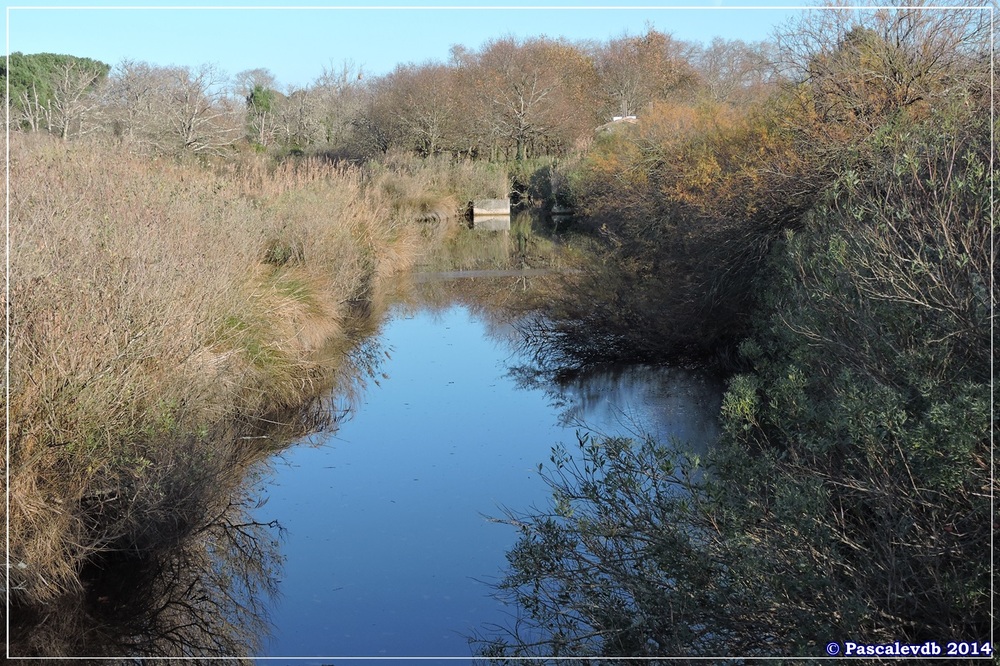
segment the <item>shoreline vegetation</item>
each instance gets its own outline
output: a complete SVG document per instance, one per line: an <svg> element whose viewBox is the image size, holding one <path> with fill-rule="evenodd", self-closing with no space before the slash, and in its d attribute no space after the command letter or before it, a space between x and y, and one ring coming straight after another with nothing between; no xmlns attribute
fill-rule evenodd
<svg viewBox="0 0 1000 666"><path fill-rule="evenodd" d="M69 142L41 134L11 134L11 346L10 459L11 602L20 626L27 616L43 622L59 617L50 609L80 607L76 618L103 613L100 574L94 565L173 557L170 549L203 529L229 506L251 464L273 450L274 442L307 430L312 413L300 411L332 386L349 347L370 333L384 310L388 285L457 227L455 193L463 187L503 189L507 183L472 167L410 164L372 174L314 159L274 164L261 155L211 168L85 140ZM33 630L24 654L74 654L91 643L61 622L45 631ZM429 177L479 178L479 182L453 182L437 196ZM430 205L445 213L439 222L413 222ZM175 635L175 648L190 640L212 653L211 641ZM219 654L247 653L238 641ZM255 636L250 625L239 632L244 640ZM108 654L125 646L109 638Z"/></svg>
<svg viewBox="0 0 1000 666"><path fill-rule="evenodd" d="M114 68L67 56L11 54L11 184L10 587L25 653L65 655L87 648L109 654L233 655L255 648L276 556L264 526L245 523L242 477L280 431L308 431L318 395L344 378L335 369L349 347L375 330L395 276L413 271L560 268L530 290L479 284L464 296L491 310L541 311L520 322L542 371L567 372L604 362L684 363L710 367L727 378L718 442L705 459L686 456L664 442L580 438L579 451L556 450L542 476L553 490L554 505L504 517L520 537L495 593L518 609L515 626L490 628L473 643L482 658L586 656L824 656L825 642L840 637L861 642L988 641L991 629L989 543L996 530L991 452L995 256L989 22L978 8L903 7L805 12L768 42L691 45L656 31L580 46L546 38L493 40L477 51L455 48L450 64L407 65L370 82L346 67L301 90L282 92L266 70L245 71L225 95L215 71L124 62ZM506 234L479 236L447 220L473 198L509 196L520 211ZM146 607L114 606L115 575L155 590ZM119 634L104 636L113 619L133 618ZM420 287L445 301L439 284Z"/></svg>

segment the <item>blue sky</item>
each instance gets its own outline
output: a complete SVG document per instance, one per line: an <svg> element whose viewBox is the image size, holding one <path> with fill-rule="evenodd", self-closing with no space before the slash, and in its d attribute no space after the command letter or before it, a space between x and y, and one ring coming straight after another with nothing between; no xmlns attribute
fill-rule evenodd
<svg viewBox="0 0 1000 666"><path fill-rule="evenodd" d="M572 41L587 39L602 41L624 34L642 34L647 23L680 39L708 42L714 35L751 41L766 38L775 26L798 14L803 3L773 0L768 4L776 9L747 9L749 2L692 0L674 5L638 3L627 6L551 0L544 10L537 4L505 5L439 0L432 9L429 5L397 0L393 8L343 3L301 9L273 3L267 8L247 9L247 3L229 9L167 8L162 3L130 2L86 3L69 1L44 3L30 0L7 6L8 50L27 53L54 52L94 58L114 65L125 57L160 65L188 65L215 64L231 75L256 67L269 68L283 85L305 86L317 77L325 65L338 67L348 60L372 75L384 74L402 62L446 61L453 43L476 49L489 39L506 35L564 37Z"/></svg>

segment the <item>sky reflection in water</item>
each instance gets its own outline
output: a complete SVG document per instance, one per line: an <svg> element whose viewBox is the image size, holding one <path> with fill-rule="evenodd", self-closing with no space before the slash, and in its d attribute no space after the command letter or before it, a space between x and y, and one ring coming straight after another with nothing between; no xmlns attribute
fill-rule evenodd
<svg viewBox="0 0 1000 666"><path fill-rule="evenodd" d="M281 550L286 558L280 597L273 610L275 633L267 654L287 656L471 656L466 637L485 623L505 623L508 612L488 595L517 536L509 527L488 522L485 515L499 515L501 505L518 509L545 505L549 496L536 470L557 442L574 443L574 430L585 424L607 434L626 434L640 426L659 435L697 439L696 451L714 434L720 387L688 373L669 369L629 368L581 376L560 390L519 386L508 369L526 362L505 344L487 336L487 326L462 306L439 311L398 312L385 326L380 339L390 353L380 370L388 376L369 386L354 415L318 447L296 446L277 459L273 481L264 487L270 502L257 513L260 520L278 519L288 531Z"/></svg>

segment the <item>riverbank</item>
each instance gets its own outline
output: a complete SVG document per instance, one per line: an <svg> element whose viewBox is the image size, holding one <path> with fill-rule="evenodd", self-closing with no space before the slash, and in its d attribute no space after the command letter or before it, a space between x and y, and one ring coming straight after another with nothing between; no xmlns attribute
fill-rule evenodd
<svg viewBox="0 0 1000 666"><path fill-rule="evenodd" d="M440 233L437 227L412 221L422 209L451 209L456 198L444 190L477 173L452 170L443 183L425 170L388 167L375 173L314 160L276 164L252 158L219 168L147 156L127 147L14 133L11 139L10 391L9 396L11 605L25 618L37 615L30 609L80 606L79 617L104 613L109 598L99 591L93 564L112 556L136 561L155 559L207 525L229 503L249 464L275 445L266 432L273 427L304 428L302 408L332 384L346 348L378 317L389 278L409 269ZM26 636L20 654L80 654L88 639L51 624Z"/></svg>
<svg viewBox="0 0 1000 666"><path fill-rule="evenodd" d="M922 643L942 635L974 636L984 646L991 629L989 548L996 484L990 472L994 247L990 184L992 143L985 26L969 15L951 24L903 8L851 26L835 51L811 54L808 78L766 91L743 105L667 101L648 106L637 122L597 138L579 168L565 175L578 227L599 241L597 257L555 289L543 316L527 327L539 364L559 370L613 361L709 365L727 376L718 443L704 459L684 459L655 439L583 441L573 457L554 455L547 475L554 502L509 517L522 539L509 553L510 571L496 589L524 612L511 630L485 631L479 649L483 658L781 656L822 656L832 635L859 641ZM892 73L877 84L853 78L861 62ZM932 42L953 59L924 59ZM895 82L920 80L920 92Z"/></svg>

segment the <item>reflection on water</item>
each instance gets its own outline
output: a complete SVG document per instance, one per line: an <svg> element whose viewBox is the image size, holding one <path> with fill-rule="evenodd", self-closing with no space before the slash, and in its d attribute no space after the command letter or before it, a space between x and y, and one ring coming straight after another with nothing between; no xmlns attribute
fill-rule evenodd
<svg viewBox="0 0 1000 666"><path fill-rule="evenodd" d="M681 449L702 455L718 435L717 416L721 401L722 384L702 374L679 368L642 365L621 366L617 365L589 369L554 382L548 390L555 406L560 407L560 422L564 427L585 429L606 435L651 436L658 441L668 442L674 440Z"/></svg>
<svg viewBox="0 0 1000 666"><path fill-rule="evenodd" d="M247 655L258 651L268 630L267 602L273 592L280 561L273 525L263 524L250 517L247 492L254 480L249 479L238 489L222 486L198 498L198 520L191 525L177 528L180 538L133 549L111 549L89 560L80 575L84 588L42 608L11 607L10 652L12 656L44 655L130 657L148 656L213 657Z"/></svg>
<svg viewBox="0 0 1000 666"><path fill-rule="evenodd" d="M528 357L516 351L517 331L499 304L523 291L534 276L483 275L463 281L461 296L438 280L421 284L422 304L396 307L381 331L356 346L330 392L304 413L311 416L291 429L298 433L324 425L326 429L285 450L281 435L268 434L278 454L266 463L221 466L218 484L196 484L207 491L181 537L139 553L112 552L88 565L86 590L64 602L65 612L29 616L15 607L11 654L53 653L45 641L59 639L62 654L207 657L258 654L281 656L472 656L468 638L484 625L506 623L511 612L491 595L518 534L488 519L505 508L547 504L549 491L537 472L555 444L575 441L578 428L626 436L646 432L700 452L714 437L721 388L697 374L674 369L643 367L605 368L555 380L525 366Z"/></svg>
<svg viewBox="0 0 1000 666"><path fill-rule="evenodd" d="M151 461L144 475L80 499L82 527L100 536L104 549L85 560L80 571L81 587L40 606L26 607L14 596L10 609L10 656L44 657L52 663L83 657L119 658L125 664L147 657L230 658L261 653L271 629L269 610L281 573L280 530L277 521L256 519L261 479L270 477L269 454L308 432L331 431L350 414L352 401L365 390L366 380L374 375L384 354L377 337L370 337L354 349L346 363L314 379L331 390L310 404L287 414L276 414L262 422L226 424L206 435L171 436L150 450ZM324 357L340 359L344 350L333 347L323 350Z"/></svg>
<svg viewBox="0 0 1000 666"><path fill-rule="evenodd" d="M497 319L491 323L465 305L398 308L379 336L386 353L377 378L338 431L315 446L297 446L282 453L267 491L269 503L254 515L260 521L278 520L288 530L282 553L286 561L279 599L272 610L276 630L265 654L285 656L472 656L467 637L484 624L505 622L510 611L490 595L517 535L487 519L507 506L544 505L548 491L538 476L538 463L548 460L552 445L575 440L574 429L585 427L612 434L631 434L639 428L664 437L696 440L694 446L703 448L713 436L720 394L717 386L693 373L653 368L620 368L580 375L559 385L524 381L523 358L503 338L514 330Z"/></svg>

